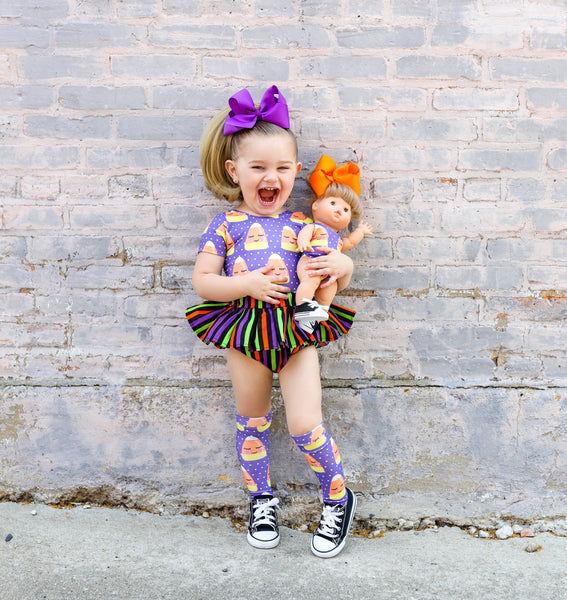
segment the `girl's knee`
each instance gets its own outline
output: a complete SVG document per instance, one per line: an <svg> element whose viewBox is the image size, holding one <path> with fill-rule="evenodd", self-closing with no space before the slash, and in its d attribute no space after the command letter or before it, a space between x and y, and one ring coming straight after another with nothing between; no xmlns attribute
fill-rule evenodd
<svg viewBox="0 0 567 600"><path fill-rule="evenodd" d="M319 414L310 416L304 415L297 416L293 418L288 417L288 428L290 435L296 437L305 435L315 430L321 423L321 418Z"/></svg>

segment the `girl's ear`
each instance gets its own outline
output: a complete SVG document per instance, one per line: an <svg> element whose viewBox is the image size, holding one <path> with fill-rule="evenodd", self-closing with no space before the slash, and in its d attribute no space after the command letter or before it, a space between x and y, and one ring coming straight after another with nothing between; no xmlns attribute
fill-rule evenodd
<svg viewBox="0 0 567 600"><path fill-rule="evenodd" d="M232 160L228 159L225 163L225 167L229 175L233 180L233 181L237 182L238 178L237 177L236 168L234 163Z"/></svg>
<svg viewBox="0 0 567 600"><path fill-rule="evenodd" d="M302 168L302 163L298 162L297 165L296 176L298 175Z"/></svg>

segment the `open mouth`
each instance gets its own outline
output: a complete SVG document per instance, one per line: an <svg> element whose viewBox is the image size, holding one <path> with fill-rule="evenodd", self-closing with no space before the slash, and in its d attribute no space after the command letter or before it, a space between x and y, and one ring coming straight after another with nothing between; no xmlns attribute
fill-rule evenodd
<svg viewBox="0 0 567 600"><path fill-rule="evenodd" d="M263 188L259 190L259 195L260 203L264 206L268 206L272 205L277 202L279 195L279 188Z"/></svg>

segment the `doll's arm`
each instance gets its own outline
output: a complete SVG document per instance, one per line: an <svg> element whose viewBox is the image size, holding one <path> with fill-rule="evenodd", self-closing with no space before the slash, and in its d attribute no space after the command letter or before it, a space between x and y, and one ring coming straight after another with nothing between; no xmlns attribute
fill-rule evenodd
<svg viewBox="0 0 567 600"><path fill-rule="evenodd" d="M311 244L311 240L313 235L314 229L314 224L311 223L306 225L302 228L298 234L297 241L298 250L301 252L308 251L313 251Z"/></svg>
<svg viewBox="0 0 567 600"><path fill-rule="evenodd" d="M268 265L240 276L226 277L222 273L225 258L201 251L196 260L192 279L195 292L203 299L220 302L229 302L246 296L250 296L274 304L278 304L280 299L285 299L290 289L275 282L278 276L268 275L273 268Z"/></svg>
<svg viewBox="0 0 567 600"><path fill-rule="evenodd" d="M343 239L343 244L342 251L344 252L349 250L359 244L366 235L371 235L373 231L373 227L364 221L360 221L360 222L354 231L350 235Z"/></svg>

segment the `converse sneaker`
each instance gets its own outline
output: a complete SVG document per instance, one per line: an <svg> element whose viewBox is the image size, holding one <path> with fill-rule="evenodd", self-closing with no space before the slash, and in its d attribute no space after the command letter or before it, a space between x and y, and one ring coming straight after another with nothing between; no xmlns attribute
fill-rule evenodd
<svg viewBox="0 0 567 600"><path fill-rule="evenodd" d="M280 538L276 515L276 507L279 501L270 494L263 494L254 498L250 504L250 518L247 536L247 540L253 547L267 549L274 548L279 544Z"/></svg>
<svg viewBox="0 0 567 600"><path fill-rule="evenodd" d="M335 505L324 503L321 519L319 525L312 538L311 549L316 556L323 558L329 558L337 555L343 550L354 516L357 502L356 497L350 489L346 488L347 494L347 503L344 505Z"/></svg>
<svg viewBox="0 0 567 600"><path fill-rule="evenodd" d="M294 318L300 325L304 322L317 321L315 322L325 321L329 319L328 311L317 302L315 300L311 300L304 298L301 304L296 306Z"/></svg>

